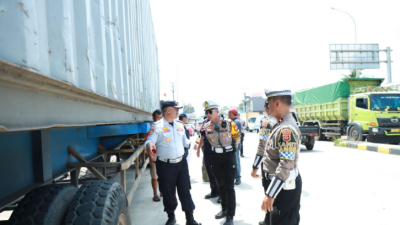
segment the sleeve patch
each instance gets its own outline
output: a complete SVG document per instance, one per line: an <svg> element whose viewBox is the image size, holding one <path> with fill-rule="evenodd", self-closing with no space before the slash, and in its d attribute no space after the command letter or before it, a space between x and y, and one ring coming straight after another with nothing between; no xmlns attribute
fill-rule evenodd
<svg viewBox="0 0 400 225"><path fill-rule="evenodd" d="M236 124L234 124L236 123L232 121L231 124L231 134L232 138L236 140L240 138L240 133L238 128Z"/></svg>
<svg viewBox="0 0 400 225"><path fill-rule="evenodd" d="M298 146L298 144L295 136L293 131L290 129L285 128L280 131L278 142L279 153L279 157L282 159L291 160L295 160L295 156Z"/></svg>

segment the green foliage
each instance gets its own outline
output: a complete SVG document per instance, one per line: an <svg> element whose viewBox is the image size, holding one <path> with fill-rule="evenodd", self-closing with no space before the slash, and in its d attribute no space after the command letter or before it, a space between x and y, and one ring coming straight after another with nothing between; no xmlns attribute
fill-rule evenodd
<svg viewBox="0 0 400 225"><path fill-rule="evenodd" d="M195 111L194 107L190 105L184 105L183 108L183 113L189 114L190 113L194 113Z"/></svg>
<svg viewBox="0 0 400 225"><path fill-rule="evenodd" d="M240 103L238 107L237 106L238 111L244 111L245 109L243 103Z"/></svg>
<svg viewBox="0 0 400 225"><path fill-rule="evenodd" d="M331 140L333 140L334 146L340 146L341 140L340 138L336 137L335 137Z"/></svg>
<svg viewBox="0 0 400 225"><path fill-rule="evenodd" d="M228 115L227 114L229 110L230 109L226 106L225 106L220 109L222 110L219 110L220 114L224 115Z"/></svg>

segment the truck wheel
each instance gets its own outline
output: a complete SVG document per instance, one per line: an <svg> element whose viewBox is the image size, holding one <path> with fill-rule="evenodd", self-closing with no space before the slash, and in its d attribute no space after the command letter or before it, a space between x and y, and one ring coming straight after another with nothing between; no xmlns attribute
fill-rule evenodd
<svg viewBox="0 0 400 225"><path fill-rule="evenodd" d="M310 145L306 145L307 150L313 150L314 145L308 144Z"/></svg>
<svg viewBox="0 0 400 225"><path fill-rule="evenodd" d="M350 130L350 135L349 133L350 139L350 140L355 141L361 141L365 140L365 139L362 134L362 132L358 127L354 126L352 126Z"/></svg>
<svg viewBox="0 0 400 225"><path fill-rule="evenodd" d="M28 224L37 225L35 224L52 225L61 224L62 221L74 196L77 191L77 188L71 185L64 185L59 184L55 185L48 185L36 188L30 191L18 204L17 208L13 212L9 220L10 225Z"/></svg>
<svg viewBox="0 0 400 225"><path fill-rule="evenodd" d="M94 224L99 225L130 225L130 219L128 209L128 202L125 193L120 184L114 181L106 181L94 181L83 184L75 195L67 213L64 223L68 225L76 225L85 224L90 225Z"/></svg>

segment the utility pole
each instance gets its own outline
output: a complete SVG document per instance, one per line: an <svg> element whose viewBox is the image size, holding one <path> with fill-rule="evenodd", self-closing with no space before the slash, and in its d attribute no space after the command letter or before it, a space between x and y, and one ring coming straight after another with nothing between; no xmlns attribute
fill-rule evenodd
<svg viewBox="0 0 400 225"><path fill-rule="evenodd" d="M172 91L173 101L175 101L174 98L174 83L172 83Z"/></svg>

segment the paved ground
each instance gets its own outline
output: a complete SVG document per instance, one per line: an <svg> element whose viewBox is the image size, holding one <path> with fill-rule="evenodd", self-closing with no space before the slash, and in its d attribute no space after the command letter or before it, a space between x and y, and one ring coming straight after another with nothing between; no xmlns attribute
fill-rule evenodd
<svg viewBox="0 0 400 225"><path fill-rule="evenodd" d="M301 224L305 225L368 224L400 224L398 214L400 207L400 156L384 154L347 148L334 147L332 142L317 142L313 151L307 151L303 146L300 156L300 170L303 180L303 187L301 207ZM237 212L235 219L235 225L253 225L263 218L263 213L260 208L263 195L261 180L250 177L251 167L257 144L257 134L251 133L245 136L245 158L241 158L243 183L236 187L237 201ZM130 206L131 217L134 225L148 224L153 225L164 225L167 218L161 202L156 203L151 200L152 196L149 174L147 170ZM201 181L201 159L192 156L190 164L192 187L192 196L196 205L195 218L204 225L223 224L224 220L215 220L214 215L220 210L220 206L216 203L216 199L206 201L203 196L209 192L209 184ZM177 216L178 224L185 224L184 214L178 204Z"/></svg>
<svg viewBox="0 0 400 225"><path fill-rule="evenodd" d="M299 169L303 179L303 188L301 206L301 225L308 225L359 225L364 224L385 225L400 224L400 219L398 215L400 207L400 156L343 147L334 147L332 142L317 142L313 151L308 151L302 147ZM258 134L249 132L245 137L245 158L241 158L242 168L242 185L236 186L237 204L237 211L235 219L235 225L255 225L264 215L260 208L263 195L261 180L251 178L250 173L258 141ZM133 225L163 225L168 218L163 211L162 202L153 202L150 181L149 169L147 169L130 206L130 211ZM220 206L216 203L216 199L205 200L203 196L209 193L209 183L203 183L201 177L201 159L192 154L190 165L192 188L192 196L196 205L195 219L205 225L223 224L224 220L215 220L214 215L220 210ZM177 224L185 225L185 216L178 204L177 217ZM0 221L9 218L9 212L2 212L0 216ZM133 179L129 179L127 187L131 187ZM133 170L128 171L128 176L133 177Z"/></svg>

